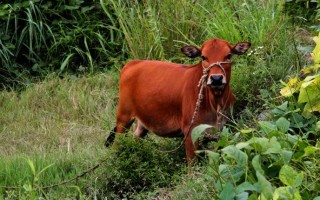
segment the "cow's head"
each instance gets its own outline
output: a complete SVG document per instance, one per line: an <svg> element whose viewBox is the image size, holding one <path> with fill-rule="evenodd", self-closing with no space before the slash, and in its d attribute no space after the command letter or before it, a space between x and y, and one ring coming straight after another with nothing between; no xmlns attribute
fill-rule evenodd
<svg viewBox="0 0 320 200"><path fill-rule="evenodd" d="M230 45L227 41L219 39L212 39L205 42L200 49L194 46L184 46L181 50L185 55L191 58L202 57L202 68L210 68L208 75L207 81L207 85L211 87L215 92L217 94L221 94L224 89L226 85L228 85L230 80L231 74L231 59L233 55L241 55L249 49L251 45L249 42L241 42L234 45ZM214 64L222 62L220 66Z"/></svg>

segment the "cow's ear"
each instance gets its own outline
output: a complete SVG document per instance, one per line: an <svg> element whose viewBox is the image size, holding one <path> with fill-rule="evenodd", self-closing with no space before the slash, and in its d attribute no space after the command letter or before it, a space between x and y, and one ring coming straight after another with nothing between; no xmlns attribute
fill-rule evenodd
<svg viewBox="0 0 320 200"><path fill-rule="evenodd" d="M193 58L200 57L201 55L201 50L194 46L186 46L182 48L181 47L181 51L187 56L191 58Z"/></svg>
<svg viewBox="0 0 320 200"><path fill-rule="evenodd" d="M236 44L231 51L234 54L241 55L243 54L250 48L251 44L252 43L246 42L240 42Z"/></svg>

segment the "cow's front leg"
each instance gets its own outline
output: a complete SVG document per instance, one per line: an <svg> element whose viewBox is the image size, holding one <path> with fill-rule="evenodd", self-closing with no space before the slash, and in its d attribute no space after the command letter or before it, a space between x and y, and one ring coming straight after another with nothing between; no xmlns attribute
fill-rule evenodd
<svg viewBox="0 0 320 200"><path fill-rule="evenodd" d="M197 150L199 145L197 140L194 144L192 141L191 132L192 134L192 128L189 133L190 134L185 133L187 134L185 141L185 148L187 161L188 165L188 170L190 174L191 167L196 163L197 163L197 159L195 151Z"/></svg>

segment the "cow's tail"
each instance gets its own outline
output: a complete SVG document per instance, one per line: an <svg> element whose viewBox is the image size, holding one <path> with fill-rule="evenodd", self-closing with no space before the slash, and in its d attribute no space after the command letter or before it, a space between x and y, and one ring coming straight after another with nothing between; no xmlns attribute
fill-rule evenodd
<svg viewBox="0 0 320 200"><path fill-rule="evenodd" d="M112 130L114 131L111 131L105 142L105 147L107 148L111 145L113 144L115 138L116 132L116 127Z"/></svg>

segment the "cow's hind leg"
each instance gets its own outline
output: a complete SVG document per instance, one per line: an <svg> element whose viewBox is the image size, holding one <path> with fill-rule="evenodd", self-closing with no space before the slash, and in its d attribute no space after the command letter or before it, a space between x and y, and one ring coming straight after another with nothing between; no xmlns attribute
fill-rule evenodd
<svg viewBox="0 0 320 200"><path fill-rule="evenodd" d="M112 144L113 144L115 137L116 133L123 133L128 129L129 129L134 121L134 118L128 116L126 117L117 117L117 124L115 128L110 133L105 142L105 146L108 147Z"/></svg>

